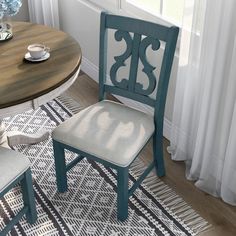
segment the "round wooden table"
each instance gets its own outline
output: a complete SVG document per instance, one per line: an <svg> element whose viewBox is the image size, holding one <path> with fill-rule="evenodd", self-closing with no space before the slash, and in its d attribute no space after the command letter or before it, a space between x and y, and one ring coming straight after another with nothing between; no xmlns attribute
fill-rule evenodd
<svg viewBox="0 0 236 236"><path fill-rule="evenodd" d="M82 54L79 44L70 36L64 32L41 25L23 22L13 22L13 39L0 43L0 118L19 113L28 109L34 109L59 95L69 87L70 87L77 77L80 67ZM37 43L43 44L50 48L50 57L48 60L41 62L29 62L24 59L28 45L32 44ZM6 143L6 134L3 123L1 123L0 132L0 144ZM14 144L18 138L11 138L10 135L8 140ZM24 139L23 143L35 143L32 140Z"/></svg>

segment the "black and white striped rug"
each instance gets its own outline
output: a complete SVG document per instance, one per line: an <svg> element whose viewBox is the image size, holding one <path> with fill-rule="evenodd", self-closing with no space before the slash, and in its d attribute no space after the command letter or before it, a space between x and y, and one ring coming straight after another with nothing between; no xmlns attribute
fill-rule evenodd
<svg viewBox="0 0 236 236"><path fill-rule="evenodd" d="M54 164L52 143L51 138L35 145L19 145L15 149L27 155L31 162L31 167L34 179L34 186L37 205L38 217L38 222L31 226L27 224L24 217L20 222L8 235L25 235L29 236L38 235L78 235L119 236L130 235L134 236L171 235L195 235L202 231L208 226L207 222L203 219L192 209L172 190L153 174L148 177L139 189L135 191L129 202L129 218L123 223L117 221L116 216L116 194L115 190L116 186L115 174L113 170L105 168L101 165L85 159L75 166L68 174L68 182L69 188L68 192L63 194L57 193ZM41 129L45 129L51 131L60 123L72 116L76 109L69 109L71 102L69 99L60 98L52 101L34 111L32 110L26 112L4 120L8 130L18 130L27 133L35 133ZM0 230L9 221L21 206L21 196L19 187L17 187L10 192L0 202ZM132 168L130 178L130 185L145 167L142 162L136 161ZM76 156L68 151L66 155L68 162Z"/></svg>

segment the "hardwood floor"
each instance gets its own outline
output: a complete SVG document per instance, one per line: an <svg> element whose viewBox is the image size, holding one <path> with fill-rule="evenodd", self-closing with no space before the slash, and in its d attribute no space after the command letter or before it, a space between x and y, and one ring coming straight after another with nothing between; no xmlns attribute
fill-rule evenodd
<svg viewBox="0 0 236 236"><path fill-rule="evenodd" d="M166 176L161 179L173 189L194 209L212 225L211 229L208 230L201 234L203 236L236 236L236 207L231 206L225 203L221 200L213 197L201 191L195 187L193 182L186 180L185 175L185 166L183 162L175 162L170 159L170 155L165 151ZM77 80L72 87L68 90L67 94L73 98L80 103L82 107L86 107L98 101L98 84L83 73ZM145 163L149 163L152 157L152 149L150 145L144 150L141 156ZM164 151L168 145L168 140L164 139Z"/></svg>

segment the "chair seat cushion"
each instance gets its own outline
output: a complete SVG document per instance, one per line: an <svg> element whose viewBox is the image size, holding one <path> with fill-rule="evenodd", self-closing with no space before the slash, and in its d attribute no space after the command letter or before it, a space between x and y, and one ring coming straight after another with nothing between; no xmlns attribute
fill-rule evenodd
<svg viewBox="0 0 236 236"><path fill-rule="evenodd" d="M93 105L83 110L58 126L53 132L52 136L54 140L60 142L109 162L122 167L128 166L142 149L154 132L154 122L152 116L137 110L116 102L104 100Z"/></svg>
<svg viewBox="0 0 236 236"><path fill-rule="evenodd" d="M30 162L27 157L17 152L10 149L6 148L0 146L0 192L1 192L7 187L30 167Z"/></svg>

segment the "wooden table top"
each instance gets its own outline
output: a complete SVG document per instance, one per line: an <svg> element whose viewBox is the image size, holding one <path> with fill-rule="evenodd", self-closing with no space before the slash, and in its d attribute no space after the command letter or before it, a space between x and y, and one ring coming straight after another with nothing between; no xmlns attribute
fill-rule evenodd
<svg viewBox="0 0 236 236"><path fill-rule="evenodd" d="M62 85L72 77L77 71L81 63L81 58L82 56L79 44L70 36L64 32L41 25L23 22L13 22L13 39L0 43L0 109L20 104L34 99L46 94ZM38 43L43 44L50 48L50 58L46 61L38 63L32 63L24 60L24 56L27 51L28 44Z"/></svg>

